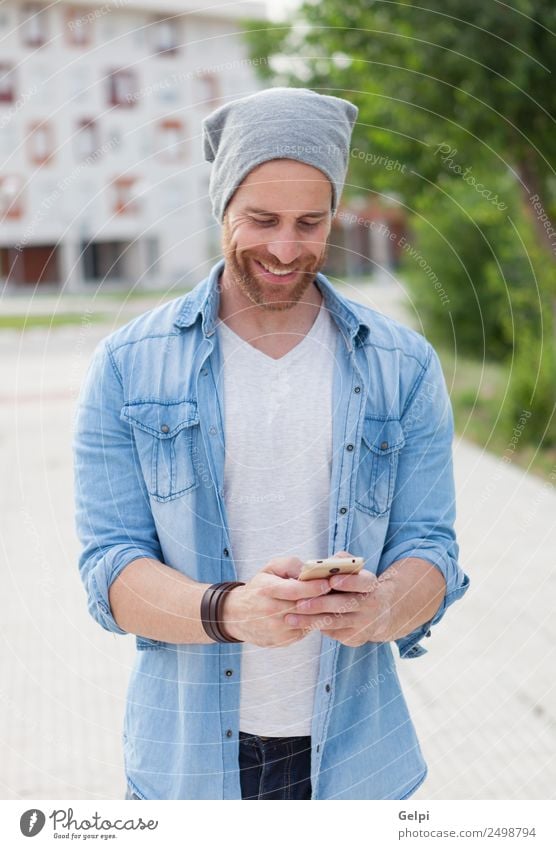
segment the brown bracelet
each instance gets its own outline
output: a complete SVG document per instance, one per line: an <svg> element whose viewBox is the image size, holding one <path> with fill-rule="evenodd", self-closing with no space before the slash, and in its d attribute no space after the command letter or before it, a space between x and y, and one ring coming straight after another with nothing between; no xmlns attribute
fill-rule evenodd
<svg viewBox="0 0 556 849"><path fill-rule="evenodd" d="M216 627L223 641L228 642L244 642L229 635L224 626L223 611L225 597L228 592L238 586L243 586L245 582L237 582L227 582L221 585L215 598L215 619Z"/></svg>
<svg viewBox="0 0 556 849"><path fill-rule="evenodd" d="M207 588L202 598L200 615L202 624L208 636L213 640L217 642L244 642L232 637L224 630L221 615L224 597L227 592L236 587L245 585L244 582L233 582L226 582L216 583Z"/></svg>
<svg viewBox="0 0 556 849"><path fill-rule="evenodd" d="M214 619L212 602L220 584L217 583L210 586L205 592L201 601L201 621L206 632L211 639L218 642L219 640L218 634L213 627L213 623Z"/></svg>

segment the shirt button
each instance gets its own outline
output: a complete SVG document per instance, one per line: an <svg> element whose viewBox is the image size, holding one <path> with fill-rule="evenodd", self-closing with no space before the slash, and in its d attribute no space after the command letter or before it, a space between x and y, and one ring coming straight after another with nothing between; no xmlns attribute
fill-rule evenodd
<svg viewBox="0 0 556 849"><path fill-rule="evenodd" d="M381 450L386 450L389 446L388 442L387 441L383 441L380 446Z"/></svg>
<svg viewBox="0 0 556 849"><path fill-rule="evenodd" d="M207 376L208 372L208 370L206 369L202 369L201 374L203 376Z"/></svg>
<svg viewBox="0 0 556 849"><path fill-rule="evenodd" d="M342 514L343 515L347 513L347 508L345 507L341 507L339 511L341 515Z"/></svg>
<svg viewBox="0 0 556 849"><path fill-rule="evenodd" d="M352 444L347 444L346 448L347 448L348 451L353 451L354 447L354 445Z"/></svg>
<svg viewBox="0 0 556 849"><path fill-rule="evenodd" d="M234 732L230 729L229 728L226 732L226 736L229 738L232 737L233 733Z"/></svg>
<svg viewBox="0 0 556 849"><path fill-rule="evenodd" d="M316 748L316 749L317 754L320 750L320 744L318 744Z"/></svg>
<svg viewBox="0 0 556 849"><path fill-rule="evenodd" d="M229 550L226 548L224 548L223 551L224 556L228 557L229 555Z"/></svg>
<svg viewBox="0 0 556 849"><path fill-rule="evenodd" d="M227 677L231 677L233 674L233 670L229 669L227 669L225 670L225 674Z"/></svg>
<svg viewBox="0 0 556 849"><path fill-rule="evenodd" d="M325 690L327 691L325 692L329 692L331 691L331 687L330 684L326 684Z"/></svg>
<svg viewBox="0 0 556 849"><path fill-rule="evenodd" d="M161 427L161 432L166 433L168 433L170 429L168 425L167 424L163 424Z"/></svg>
<svg viewBox="0 0 556 849"><path fill-rule="evenodd" d="M360 386L356 386L354 389L354 392L357 394L359 394L361 390L361 388Z"/></svg>
<svg viewBox="0 0 556 849"><path fill-rule="evenodd" d="M210 434L213 435L217 433L216 427L212 426L210 426L209 431Z"/></svg>

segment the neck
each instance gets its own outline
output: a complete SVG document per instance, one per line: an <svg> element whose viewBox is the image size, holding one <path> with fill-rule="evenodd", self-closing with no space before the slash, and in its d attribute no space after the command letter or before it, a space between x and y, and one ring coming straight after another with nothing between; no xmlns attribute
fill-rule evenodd
<svg viewBox="0 0 556 849"><path fill-rule="evenodd" d="M220 280L219 319L224 322L237 334L247 341L262 337L277 337L281 334L299 334L304 335L309 332L315 320L322 302L322 294L313 280L299 301L286 310L272 310L252 302L235 283L225 265Z"/></svg>

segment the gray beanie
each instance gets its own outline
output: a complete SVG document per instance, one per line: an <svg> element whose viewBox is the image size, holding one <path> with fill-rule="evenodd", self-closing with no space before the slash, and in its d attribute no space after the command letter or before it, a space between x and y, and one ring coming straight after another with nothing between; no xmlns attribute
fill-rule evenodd
<svg viewBox="0 0 556 849"><path fill-rule="evenodd" d="M347 170L351 132L358 114L358 108L348 101L334 96L323 95L306 88L274 87L228 103L218 108L202 121L204 159L214 163L211 172L209 190L214 218L221 222L228 202L237 188L250 171L262 163L274 159L288 158L316 167L328 177L332 185L332 213L337 210Z"/></svg>

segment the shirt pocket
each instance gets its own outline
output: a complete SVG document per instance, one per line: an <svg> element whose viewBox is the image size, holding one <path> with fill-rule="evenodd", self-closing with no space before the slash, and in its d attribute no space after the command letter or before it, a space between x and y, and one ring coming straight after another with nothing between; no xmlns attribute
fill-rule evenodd
<svg viewBox="0 0 556 849"><path fill-rule="evenodd" d="M399 456L405 442L404 434L399 420L381 420L365 417L363 428L359 467L357 472L356 493L356 506L365 512L375 516L382 516L389 512L393 499Z"/></svg>
<svg viewBox="0 0 556 849"><path fill-rule="evenodd" d="M120 416L132 426L143 477L149 493L154 500L161 502L169 501L182 496L198 484L195 459L198 451L199 423L197 404L191 401L173 402L153 401L128 402L122 409Z"/></svg>

